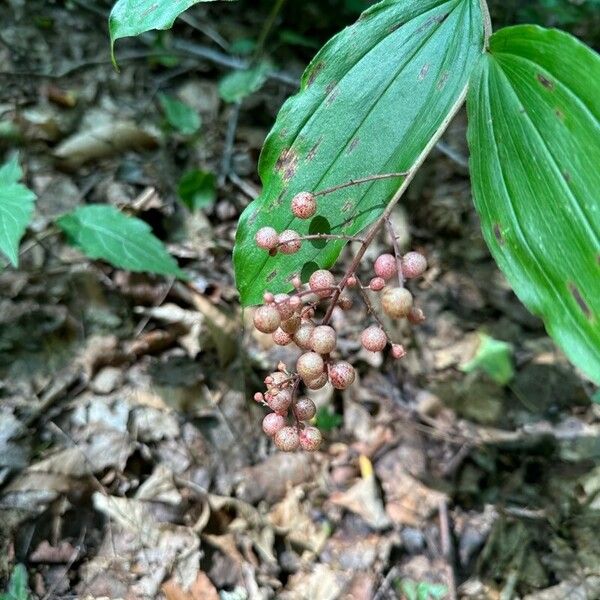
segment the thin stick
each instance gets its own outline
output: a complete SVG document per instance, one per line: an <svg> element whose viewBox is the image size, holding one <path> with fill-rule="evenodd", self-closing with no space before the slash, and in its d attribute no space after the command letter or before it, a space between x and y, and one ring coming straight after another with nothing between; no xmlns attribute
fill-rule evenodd
<svg viewBox="0 0 600 600"><path fill-rule="evenodd" d="M364 242L363 238L351 235L335 234L309 234L311 235L301 236L280 242L277 244L278 246L285 245L292 242L310 240L343 240L359 242Z"/></svg>
<svg viewBox="0 0 600 600"><path fill-rule="evenodd" d="M456 584L453 565L453 550L451 541L447 503L445 499L441 499L439 504L440 535L441 539L442 553L446 562L447 580L449 591L449 600L457 600Z"/></svg>
<svg viewBox="0 0 600 600"><path fill-rule="evenodd" d="M404 287L404 278L402 270L402 257L398 242L397 237L390 219L389 216L386 220L386 225L390 234L391 239L397 266L397 270L399 287Z"/></svg>
<svg viewBox="0 0 600 600"><path fill-rule="evenodd" d="M233 149L241 106L241 102L239 101L233 105L229 118L228 126L226 134L225 145L221 165L221 170L218 182L220 187L223 185L231 170L231 164L233 153Z"/></svg>
<svg viewBox="0 0 600 600"><path fill-rule="evenodd" d="M314 193L315 197L326 195L345 188L373 181L393 178L406 177L411 171L405 171L407 172L392 173L388 173L373 175L364 178L354 179L349 181L318 192Z"/></svg>

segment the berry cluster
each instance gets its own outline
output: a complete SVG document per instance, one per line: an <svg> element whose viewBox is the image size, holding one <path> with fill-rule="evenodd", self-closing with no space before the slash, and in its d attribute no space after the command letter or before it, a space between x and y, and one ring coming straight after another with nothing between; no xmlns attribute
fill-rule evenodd
<svg viewBox="0 0 600 600"><path fill-rule="evenodd" d="M289 372L285 364L280 363L278 370L265 379L266 391L255 393L255 399L273 411L264 418L263 429L281 451L293 451L299 448L309 451L318 450L322 440L319 430L307 424L315 415L316 407L308 397L297 397L301 385L310 390L317 390L329 383L336 389L345 390L355 381L355 368L347 362L336 358L337 333L330 323L334 308L348 310L354 303L349 291L354 289L360 296L377 323L370 325L360 335L362 347L371 352L381 352L390 344L392 358L401 359L406 353L402 345L391 342L383 324L372 307L368 292L380 293L382 311L393 320L405 318L415 325L425 319L423 312L413 304L413 296L404 286L405 280L421 276L428 266L425 257L414 251L401 256L395 247L395 254L381 254L373 264L374 275L366 287L361 284L356 273L356 261L339 281L330 271L322 269L314 271L304 286L298 276L293 277L292 282L296 292L275 294L268 292L264 293L264 304L257 308L254 314L254 325L260 332L271 334L276 345L285 346L293 343L302 351L294 372ZM273 255L279 252L290 254L298 251L303 241L315 236L303 236L290 229L278 234L272 227L263 227L255 234L256 245ZM316 196L309 192L301 192L292 198L291 211L299 219L310 219L317 211ZM336 239L349 237L331 235L326 237ZM391 284L395 277L398 284Z"/></svg>

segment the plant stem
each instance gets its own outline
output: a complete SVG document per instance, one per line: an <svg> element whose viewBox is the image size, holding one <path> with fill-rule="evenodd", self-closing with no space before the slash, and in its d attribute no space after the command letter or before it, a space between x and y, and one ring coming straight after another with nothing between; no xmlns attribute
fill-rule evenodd
<svg viewBox="0 0 600 600"><path fill-rule="evenodd" d="M377 174L362 178L357 179L353 179L349 181L318 192L314 193L315 197L326 195L342 189L360 184L378 180L395 178L404 177L408 175L410 171L405 172Z"/></svg>
<svg viewBox="0 0 600 600"><path fill-rule="evenodd" d="M386 220L386 225L388 229L390 236L392 240L392 245L394 250L394 254L396 259L398 279L399 287L404 287L404 278L402 270L402 257L399 246L396 234L390 219L389 216Z"/></svg>
<svg viewBox="0 0 600 600"><path fill-rule="evenodd" d="M293 242L297 241L314 240L344 240L358 242L363 243L364 239L356 236L339 234L309 234L311 235L302 236L281 242L278 243L278 246L284 245Z"/></svg>
<svg viewBox="0 0 600 600"><path fill-rule="evenodd" d="M273 27L274 23L286 0L276 0L271 11L266 20L261 31L253 56L253 62L256 61L262 52L267 38Z"/></svg>

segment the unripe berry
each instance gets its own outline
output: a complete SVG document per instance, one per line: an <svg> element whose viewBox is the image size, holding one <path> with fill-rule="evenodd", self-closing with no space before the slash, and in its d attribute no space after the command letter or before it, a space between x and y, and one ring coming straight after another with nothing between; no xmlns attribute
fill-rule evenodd
<svg viewBox="0 0 600 600"><path fill-rule="evenodd" d="M355 287L357 284L357 280L356 276L352 275L350 276L349 276L346 282L346 285L349 287Z"/></svg>
<svg viewBox="0 0 600 600"><path fill-rule="evenodd" d="M274 302L274 295L270 292L265 292L263 296L263 300L265 304L270 304Z"/></svg>
<svg viewBox="0 0 600 600"><path fill-rule="evenodd" d="M291 282L295 289L300 289L302 285L300 277L297 275L296 275L292 278Z"/></svg>
<svg viewBox="0 0 600 600"><path fill-rule="evenodd" d="M326 385L329 380L327 375L325 372L315 379L308 381L304 382L306 387L311 390L317 390L322 388Z"/></svg>
<svg viewBox="0 0 600 600"><path fill-rule="evenodd" d="M315 416L316 412L316 407L313 401L308 398L304 397L297 400L297 401L294 407L294 412L297 418L302 421L309 421Z"/></svg>
<svg viewBox="0 0 600 600"><path fill-rule="evenodd" d="M298 432L294 427L286 426L277 431L274 437L274 442L278 449L285 452L289 452L297 450L300 444Z"/></svg>
<svg viewBox="0 0 600 600"><path fill-rule="evenodd" d="M256 392L253 397L256 402L260 402L260 403L264 402L264 395L260 392Z"/></svg>
<svg viewBox="0 0 600 600"><path fill-rule="evenodd" d="M285 346L291 343L292 339L292 336L284 331L279 327L272 335L274 343L280 346Z"/></svg>
<svg viewBox="0 0 600 600"><path fill-rule="evenodd" d="M331 289L335 284L335 278L331 272L323 269L321 269L314 272L309 279L309 287L315 294L321 298L325 298L331 295Z"/></svg>
<svg viewBox="0 0 600 600"><path fill-rule="evenodd" d="M300 433L299 440L301 448L306 451L313 452L318 450L322 442L322 436L319 430L315 427L305 427Z"/></svg>
<svg viewBox="0 0 600 600"><path fill-rule="evenodd" d="M297 232L293 230L286 230L279 235L280 251L284 254L293 254L299 251L301 247L301 241Z"/></svg>
<svg viewBox="0 0 600 600"><path fill-rule="evenodd" d="M376 260L374 264L374 270L377 276L382 278L387 281L397 274L398 270L397 262L395 257L391 254L381 254Z"/></svg>
<svg viewBox="0 0 600 600"><path fill-rule="evenodd" d="M417 252L409 252L402 257L402 272L405 278L410 279L421 276L427 268L427 260L423 255Z"/></svg>
<svg viewBox="0 0 600 600"><path fill-rule="evenodd" d="M412 324L416 325L421 323L425 321L426 319L425 315L422 309L413 306L410 311L407 317L408 321Z"/></svg>
<svg viewBox="0 0 600 600"><path fill-rule="evenodd" d="M301 299L297 296L294 296L290 298L289 303L293 310L295 311L300 307L302 303Z"/></svg>
<svg viewBox="0 0 600 600"><path fill-rule="evenodd" d="M373 291L378 292L382 290L385 286L385 281L383 278L379 277L375 277L370 281L369 288Z"/></svg>
<svg viewBox="0 0 600 600"><path fill-rule="evenodd" d="M256 243L258 247L267 250L271 250L275 248L278 244L280 240L278 235L275 229L271 227L263 227L256 232L255 239Z"/></svg>
<svg viewBox="0 0 600 600"><path fill-rule="evenodd" d="M310 344L313 351L321 355L328 354L334 350L336 346L337 338L336 332L332 327L325 325L314 327L310 340Z"/></svg>
<svg viewBox="0 0 600 600"><path fill-rule="evenodd" d="M301 324L301 317L297 314L293 314L290 318L284 321L280 325L281 329L286 333L293 335L297 331Z"/></svg>
<svg viewBox="0 0 600 600"><path fill-rule="evenodd" d="M301 324L293 336L293 340L299 348L306 350L310 348L310 341L312 333L315 327L314 322L307 320L302 320Z"/></svg>
<svg viewBox="0 0 600 600"><path fill-rule="evenodd" d="M412 295L407 289L396 287L394 288L386 288L383 293L382 298L382 308L387 315L392 318L400 318L408 315L413 305L413 299Z"/></svg>
<svg viewBox="0 0 600 600"><path fill-rule="evenodd" d="M372 325L364 330L361 335L361 342L363 347L370 352L379 352L383 350L387 344L387 336L381 328L375 325Z"/></svg>
<svg viewBox="0 0 600 600"><path fill-rule="evenodd" d="M274 296L275 306L279 312L281 320L286 320L294 314L294 310L290 304L290 297L286 294L282 293Z"/></svg>
<svg viewBox="0 0 600 600"><path fill-rule="evenodd" d="M264 382L268 389L276 389L276 390L280 387L285 387L286 383L284 383L288 378L284 373L280 372L273 372L265 378Z"/></svg>
<svg viewBox="0 0 600 600"><path fill-rule="evenodd" d="M406 351L402 345L398 344L393 344L391 353L393 358L396 359L400 359L406 356Z"/></svg>
<svg viewBox="0 0 600 600"><path fill-rule="evenodd" d="M344 294L340 296L338 301L337 303L339 307L343 310L348 310L352 308L353 302L352 298L349 296Z"/></svg>
<svg viewBox="0 0 600 600"><path fill-rule="evenodd" d="M293 214L298 218L303 219L307 219L312 217L316 213L317 207L315 196L309 192L300 192L293 197L291 204Z"/></svg>
<svg viewBox="0 0 600 600"><path fill-rule="evenodd" d="M276 413L270 413L264 417L262 424L262 428L266 435L272 437L285 426L286 422L286 418Z"/></svg>
<svg viewBox="0 0 600 600"><path fill-rule="evenodd" d="M273 305L263 305L256 309L253 319L254 325L258 330L264 333L272 333L279 327L281 320L279 312Z"/></svg>
<svg viewBox="0 0 600 600"><path fill-rule="evenodd" d="M355 381L355 370L348 362L340 361L330 366L329 371L329 378L332 385L337 389L345 390Z"/></svg>
<svg viewBox="0 0 600 600"><path fill-rule="evenodd" d="M322 357L318 354L314 352L306 352L299 357L296 367L299 375L305 381L311 381L317 379L324 371L325 364Z"/></svg>
<svg viewBox="0 0 600 600"><path fill-rule="evenodd" d="M275 412L280 413L286 413L290 406L292 401L292 393L289 389L285 389L270 397L267 403L271 409Z"/></svg>

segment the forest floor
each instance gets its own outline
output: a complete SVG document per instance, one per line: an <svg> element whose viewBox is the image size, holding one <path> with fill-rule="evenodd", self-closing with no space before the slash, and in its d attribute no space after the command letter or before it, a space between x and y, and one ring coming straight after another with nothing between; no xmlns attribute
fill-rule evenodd
<svg viewBox="0 0 600 600"><path fill-rule="evenodd" d="M31 592L40 598L164 598L171 600L459 598L551 600L600 598L600 407L590 402L593 392L513 294L486 249L470 197L464 115L460 113L415 180L394 215L403 249L419 249L429 258L430 270L413 289L428 318L420 327L396 330L409 352L402 362L362 351L358 342L344 343L341 355L358 367L358 382L343 393L327 389L314 394L326 443L315 455L277 453L260 430L263 411L251 398L278 360L294 362L294 351L274 346L268 337L255 334L238 305L230 257L239 214L260 189L256 164L264 138L314 49L267 41L281 71L238 106L221 101L217 84L235 61L245 60L242 40L255 35L265 17L258 8L240 12L226 4L196 8L169 34L119 42L120 74L109 63L104 3L11 3L2 10L0 144L5 159L18 147L28 186L38 195L35 218L22 247L19 269L0 269L0 591L18 563L26 565ZM148 222L193 279L190 286L169 279L125 272L91 260L69 247L52 225L52 218L81 203L109 203ZM178 181L191 168L215 174L217 197L191 213L177 197ZM158 99L162 92L188 103L202 119L199 135L185 135L168 125ZM473 362L499 361L513 369L509 383L500 384L480 369L468 369ZM366 316L358 309L337 316L339 328L358 334ZM383 237L370 250L363 272L369 274L371 259L387 247ZM486 337L503 342L482 358ZM178 50L167 54L160 45L175 40Z"/></svg>

